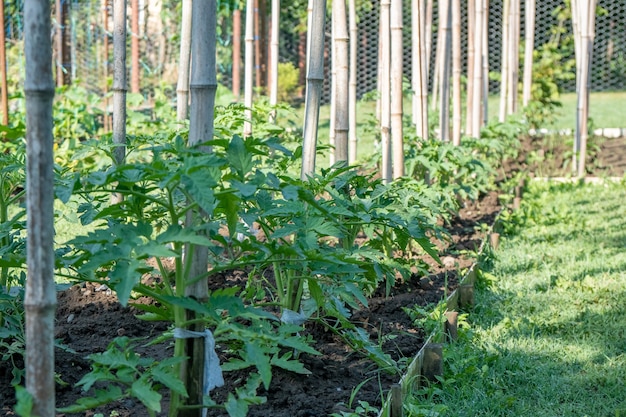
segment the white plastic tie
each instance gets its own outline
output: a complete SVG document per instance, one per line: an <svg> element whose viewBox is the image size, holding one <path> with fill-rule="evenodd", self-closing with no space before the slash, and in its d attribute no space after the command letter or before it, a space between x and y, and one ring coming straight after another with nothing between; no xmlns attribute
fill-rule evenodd
<svg viewBox="0 0 626 417"><path fill-rule="evenodd" d="M280 319L282 323L288 324L301 325L305 323L308 317L301 311L299 313L289 309L283 309L283 311Z"/></svg>
<svg viewBox="0 0 626 417"><path fill-rule="evenodd" d="M220 368L219 358L215 350L215 341L211 331L207 329L203 332L197 332L179 328L174 328L174 338L182 339L197 338L205 338L205 345L204 349L205 353L204 376L203 389L204 394L208 395L211 390L224 385L224 380L221 367Z"/></svg>

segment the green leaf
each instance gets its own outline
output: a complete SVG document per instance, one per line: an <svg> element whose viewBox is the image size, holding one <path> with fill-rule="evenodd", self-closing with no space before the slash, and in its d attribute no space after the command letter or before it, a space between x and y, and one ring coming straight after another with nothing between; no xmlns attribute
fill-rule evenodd
<svg viewBox="0 0 626 417"><path fill-rule="evenodd" d="M207 237L199 235L192 231L186 228L184 228L178 225L170 225L167 230L156 237L156 241L161 244L173 242L194 244L204 246L211 246L212 242Z"/></svg>
<svg viewBox="0 0 626 417"><path fill-rule="evenodd" d="M27 391L24 387L17 385L19 386L15 386L17 404L15 406L14 410L19 416L24 417L31 417L32 413L33 403L33 397L31 393Z"/></svg>
<svg viewBox="0 0 626 417"><path fill-rule="evenodd" d="M151 369L151 374L153 379L161 383L171 390L180 394L186 398L188 396L186 388L175 371L176 369L174 365L183 361L185 358L175 357L161 361L158 365Z"/></svg>
<svg viewBox="0 0 626 417"><path fill-rule="evenodd" d="M141 276L140 268L144 268L146 266L142 262L135 260L119 260L110 273L110 286L116 291L119 301L122 306L126 307L132 291L135 285L139 283Z"/></svg>
<svg viewBox="0 0 626 417"><path fill-rule="evenodd" d="M269 357L262 347L248 341L246 344L245 360L250 363L254 364L258 370L262 380L264 386L266 390L269 389L270 382L272 377L270 359Z"/></svg>
<svg viewBox="0 0 626 417"><path fill-rule="evenodd" d="M228 160L230 164L237 172L242 179L246 174L252 170L253 164L252 156L246 148L243 139L238 135L234 135L231 140L228 147L227 154Z"/></svg>
<svg viewBox="0 0 626 417"><path fill-rule="evenodd" d="M233 193L225 193L218 196L220 205L226 215L227 221L230 237L234 236L236 232L236 229L239 218L238 212L239 208L239 204L241 200L238 196Z"/></svg>
<svg viewBox="0 0 626 417"><path fill-rule="evenodd" d="M160 402L162 397L159 393L153 390L151 384L148 382L146 377L134 381L131 387L131 394L142 402L147 408L156 412L161 412L161 406Z"/></svg>
<svg viewBox="0 0 626 417"><path fill-rule="evenodd" d="M248 412L248 405L246 401L241 399L236 398L232 393L229 393L228 398L225 404L226 411L227 411L230 417L246 417Z"/></svg>
<svg viewBox="0 0 626 417"><path fill-rule="evenodd" d="M91 410L95 408L122 399L128 395L123 394L119 386L110 385L104 390L96 390L94 397L83 397L78 399L75 404L65 407L57 408L57 412L64 413L79 413L84 411Z"/></svg>
<svg viewBox="0 0 626 417"><path fill-rule="evenodd" d="M271 360L271 364L286 370L300 374L308 375L312 373L307 369L306 369L302 363L296 360L292 360L290 359L292 355L291 352L288 352L281 357L274 355Z"/></svg>

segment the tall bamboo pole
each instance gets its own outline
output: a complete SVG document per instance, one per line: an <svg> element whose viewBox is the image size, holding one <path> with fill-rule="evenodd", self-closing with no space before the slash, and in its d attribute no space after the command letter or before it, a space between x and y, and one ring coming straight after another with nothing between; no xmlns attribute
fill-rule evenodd
<svg viewBox="0 0 626 417"><path fill-rule="evenodd" d="M317 1L311 0L312 8L310 16L310 24L308 32L308 41L309 49L307 71L307 80L303 140L301 179L305 180L314 174L315 168L316 146L319 118L319 111L321 99L324 76L324 35L326 7L326 1Z"/></svg>
<svg viewBox="0 0 626 417"><path fill-rule="evenodd" d="M513 114L517 112L518 102L519 67L519 53L520 31L520 0L511 0L511 7L509 29L509 39L510 43L509 48L509 56L510 64L509 79L507 101L507 114Z"/></svg>
<svg viewBox="0 0 626 417"><path fill-rule="evenodd" d="M576 89L577 97L580 97L581 88L582 50L582 39L580 26L579 9L579 0L571 0L572 21L575 49L576 71ZM578 159L580 151L580 128L581 112L577 102L576 121L572 159L572 173L577 174L578 164Z"/></svg>
<svg viewBox="0 0 626 417"><path fill-rule="evenodd" d="M4 2L0 0L0 28L3 30L0 30L0 73L1 87L0 106L2 114L2 123L7 126L9 122L8 111L7 71L6 56L6 52L5 25Z"/></svg>
<svg viewBox="0 0 626 417"><path fill-rule="evenodd" d="M504 122L507 115L508 92L509 82L509 65L510 57L509 50L510 46L509 33L509 28L511 20L510 13L511 8L510 6L511 0L503 0L502 29L501 64L500 98L499 107L499 121Z"/></svg>
<svg viewBox="0 0 626 417"><path fill-rule="evenodd" d="M431 108L433 111L437 109L440 99L441 86L442 72L445 70L443 65L445 50L445 36L444 29L441 24L442 14L441 6L439 9L439 18L440 22L438 30L437 42L436 46L432 85Z"/></svg>
<svg viewBox="0 0 626 417"><path fill-rule="evenodd" d="M580 149L578 161L577 173L579 178L585 177L586 171L586 155L588 135L589 95L591 87L591 77L590 70L591 60L593 53L593 44L595 28L595 20L596 0L589 0L588 2L580 1L576 1L572 7L578 6L578 15L581 38L581 53L580 86L577 103L577 114L578 112L576 135L580 137Z"/></svg>
<svg viewBox="0 0 626 417"><path fill-rule="evenodd" d="M482 66L482 107L481 111L482 117L482 127L488 123L488 108L489 86L489 49L488 45L489 33L489 0L482 0L483 14L482 49L481 47L482 56L481 60Z"/></svg>
<svg viewBox="0 0 626 417"><path fill-rule="evenodd" d="M457 0L452 0L451 4L452 10L452 99L453 100L452 107L453 119L452 134L452 141L454 145L460 145L461 139L462 108L461 77L461 24L461 3Z"/></svg>
<svg viewBox="0 0 626 417"><path fill-rule="evenodd" d="M472 110L472 127L471 136L475 138L480 138L481 121L482 89L482 61L483 53L482 49L483 45L483 28L484 24L483 13L484 11L482 5L484 0L475 0L475 23L474 52L473 73Z"/></svg>
<svg viewBox="0 0 626 417"><path fill-rule="evenodd" d="M191 45L193 58L191 71L190 88L191 99L190 114L189 145L194 146L213 138L214 128L214 108L217 85L216 70L216 51L217 1L213 0L193 1L192 41ZM189 397L184 399L184 405L200 405L207 389L204 385L205 377L205 338L197 337L190 341L177 339L177 343L182 342L186 348L183 356L188 358L181 366L181 377L185 383ZM208 299L208 282L206 278L208 266L208 247L201 245L187 246L185 253L192 256L189 276L190 282L185 285L185 295L203 303ZM187 320L193 323L189 329L196 332L205 332L204 324L194 311L187 311ZM186 409L182 406L178 415L182 417L203 417L202 409ZM192 227L202 221L202 217L190 210L187 214L187 227ZM205 151L210 152L210 147L202 147Z"/></svg>
<svg viewBox="0 0 626 417"><path fill-rule="evenodd" d="M425 19L425 41L426 63L426 73L430 75L432 48L432 36L433 32L432 28L433 20L433 5L435 0L423 0L426 2Z"/></svg>
<svg viewBox="0 0 626 417"><path fill-rule="evenodd" d="M357 70L358 48L358 29L356 17L356 0L349 0L349 18L350 48L349 88L349 125L348 164L354 164L357 158L357 149L358 141L356 129L357 125Z"/></svg>
<svg viewBox="0 0 626 417"><path fill-rule="evenodd" d="M103 28L104 33L103 40L103 61L104 87L103 91L104 97L104 131L107 132L110 130L109 99L108 95L109 87L108 85L109 69L109 0L102 0L102 6Z"/></svg>
<svg viewBox="0 0 626 417"><path fill-rule="evenodd" d="M393 162L393 178L399 178L404 176L404 149L403 114L403 58L404 54L403 41L403 14L402 9L403 5L402 0L391 0L390 11L391 60L390 71L391 93L391 106L390 113Z"/></svg>
<svg viewBox="0 0 626 417"><path fill-rule="evenodd" d="M451 48L451 0L439 0L440 20L440 25L441 29L440 34L442 38L441 68L440 72L441 76L440 101L440 119L439 123L440 135L441 140L446 141L450 141L450 74Z"/></svg>
<svg viewBox="0 0 626 417"><path fill-rule="evenodd" d="M192 20L192 0L182 0L181 38L177 88L177 120L182 121L187 119L188 115L189 87L189 76L190 68L191 46Z"/></svg>
<svg viewBox="0 0 626 417"><path fill-rule="evenodd" d="M139 93L140 89L139 62L139 54L140 56L139 47L139 0L131 0L131 93Z"/></svg>
<svg viewBox="0 0 626 417"><path fill-rule="evenodd" d="M473 107L474 93L474 71L475 49L476 30L475 26L476 4L476 0L467 0L467 5L468 27L467 34L468 38L467 55L467 71L466 116L466 134L470 135L474 132L473 125L474 118L473 117L474 111Z"/></svg>
<svg viewBox="0 0 626 417"><path fill-rule="evenodd" d="M336 31L334 22L331 19L331 31L330 64L331 68L330 75L330 93L331 101L330 99L329 130L329 163L331 167L335 162L335 156L336 114L337 74L337 63L334 56L336 47L335 36L335 31Z"/></svg>
<svg viewBox="0 0 626 417"><path fill-rule="evenodd" d="M25 338L26 388L33 398L32 415L40 417L55 417L54 327L54 319L56 307L56 294L54 280L54 256L53 239L54 235L53 198L53 134L52 105L54 94L54 83L52 75L50 4L49 0L31 0L24 3L24 46L26 69L24 89L26 101L27 182L26 187L27 222L28 226L27 253L27 277L24 303L25 315Z"/></svg>
<svg viewBox="0 0 626 417"><path fill-rule="evenodd" d="M246 5L245 49L245 55L244 64L245 68L244 93L244 102L245 110L244 115L243 136L249 136L252 134L252 112L254 80L253 78L254 74L253 68L255 64L254 59L254 12L255 0L247 0Z"/></svg>
<svg viewBox="0 0 626 417"><path fill-rule="evenodd" d="M271 62L270 69L271 67L270 88L270 105L275 106L278 102L278 74L279 52L279 41L280 7L280 0L272 0L271 11L272 15L271 32L270 57ZM270 115L270 120L273 124L276 119L276 114L273 109Z"/></svg>
<svg viewBox="0 0 626 417"><path fill-rule="evenodd" d="M349 106L348 88L349 80L349 38L348 34L346 6L345 0L334 0L332 3L333 33L335 48L333 52L333 61L336 73L335 94L335 104L334 108L335 112L335 144L334 155L335 163L342 162L347 164L348 160Z"/></svg>
<svg viewBox="0 0 626 417"><path fill-rule="evenodd" d="M381 106L381 113L380 120L382 157L381 168L381 177L386 184L392 181L391 138L391 128L390 124L391 112L390 103L391 99L390 84L390 72L391 56L390 52L391 46L390 23L390 0L381 0L380 20L381 40L381 58L380 62L381 70L380 76L381 90L380 98Z"/></svg>
<svg viewBox="0 0 626 417"><path fill-rule="evenodd" d="M241 11L238 5L237 7L233 12L233 38L232 59L233 63L232 70L232 91L236 101L239 101L241 90L240 84L241 80L240 69L241 71Z"/></svg>
<svg viewBox="0 0 626 417"><path fill-rule="evenodd" d="M528 105L531 99L532 87L532 78L533 58L535 34L536 6L536 0L526 0L525 7L525 40L524 61L523 84L523 105L524 107Z"/></svg>
<svg viewBox="0 0 626 417"><path fill-rule="evenodd" d="M126 0L114 0L113 6L114 28L113 38L114 56L113 103L113 143L115 147L113 151L114 161L117 165L123 163L125 156L126 134L126 95L127 91L126 70L126 22L127 18L126 7Z"/></svg>
<svg viewBox="0 0 626 417"><path fill-rule="evenodd" d="M56 21L55 36L55 43L56 65L56 86L59 87L63 86L63 44L64 46L63 37L63 20L61 0L55 0L55 17Z"/></svg>
<svg viewBox="0 0 626 417"><path fill-rule="evenodd" d="M412 0L412 67L412 81L414 93L413 108L413 120L416 126L416 132L417 136L423 139L428 139L428 72L426 67L425 28L426 0Z"/></svg>

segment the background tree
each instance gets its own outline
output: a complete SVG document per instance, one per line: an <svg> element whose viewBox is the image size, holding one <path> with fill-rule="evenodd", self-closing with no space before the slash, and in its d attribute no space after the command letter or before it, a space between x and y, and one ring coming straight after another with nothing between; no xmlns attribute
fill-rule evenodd
<svg viewBox="0 0 626 417"><path fill-rule="evenodd" d="M27 182L26 186L27 224L28 224L26 293L24 302L26 335L26 388L33 398L32 416L51 417L55 416L54 321L56 305L56 293L54 279L53 157L53 133L52 105L54 94L54 84L52 74L50 4L49 0L30 0L25 3L24 13L25 25L24 42L26 69L24 90L26 101Z"/></svg>

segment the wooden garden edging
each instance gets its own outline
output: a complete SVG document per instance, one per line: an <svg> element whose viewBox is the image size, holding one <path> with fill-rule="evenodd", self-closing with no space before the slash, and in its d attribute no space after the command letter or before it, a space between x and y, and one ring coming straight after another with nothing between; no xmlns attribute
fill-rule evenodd
<svg viewBox="0 0 626 417"><path fill-rule="evenodd" d="M411 361L406 371L398 383L393 385L384 402L378 417L401 417L403 413L402 408L404 395L411 390L419 388L425 381L436 382L438 376L443 376L443 340L438 340L436 330L426 340L421 348ZM458 287L446 298L446 317L444 337L452 341L456 340L458 311L472 306L474 302L474 289L478 259L477 259L468 270L460 281ZM498 222L499 213L482 242L478 252L479 259L487 245L496 247L498 238L494 239L493 227Z"/></svg>

